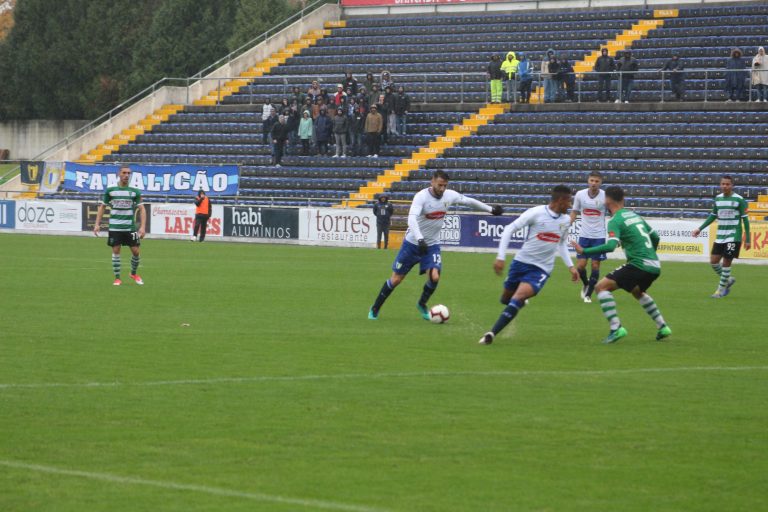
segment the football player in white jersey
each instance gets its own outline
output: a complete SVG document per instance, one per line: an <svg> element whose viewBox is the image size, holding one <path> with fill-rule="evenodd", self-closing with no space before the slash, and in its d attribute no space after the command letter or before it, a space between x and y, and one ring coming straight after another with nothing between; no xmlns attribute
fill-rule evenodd
<svg viewBox="0 0 768 512"><path fill-rule="evenodd" d="M449 206L458 204L496 215L500 215L504 212L500 205L491 206L451 190L447 189L449 178L446 172L438 170L433 173L430 187L419 191L414 197L408 216L408 228L401 248L392 266L392 275L384 284L368 314L370 320L378 319L380 308L395 288L399 285L414 266L419 263L420 274L427 273L427 280L417 305L420 315L427 320L431 320L427 302L437 287L442 266L440 245L440 234Z"/></svg>
<svg viewBox="0 0 768 512"><path fill-rule="evenodd" d="M559 255L569 270L573 282L578 282L578 274L572 262L567 243L567 237L571 219L567 215L572 203L572 190L566 186L560 185L553 188L550 204L529 208L517 219L505 227L499 246L497 257L493 266L495 272L500 276L504 268L506 252L513 234L527 227L526 237L522 248L515 256L510 266L501 300L506 307L490 331L484 334L478 342L484 345L490 345L498 333L510 323L525 304L527 299L536 295L543 287L552 272L556 255Z"/></svg>
<svg viewBox="0 0 768 512"><path fill-rule="evenodd" d="M605 192L600 189L602 182L602 175L597 171L591 171L588 177L588 187L575 193L573 207L570 214L571 223L575 222L577 215L581 214L581 223L579 233L578 244L582 247L592 247L604 244L606 240L606 217ZM583 285L580 295L585 303L591 303L591 296L599 277L600 262L606 260L606 252L589 256L577 253L577 270ZM587 280L586 264L588 259L591 259L591 274Z"/></svg>

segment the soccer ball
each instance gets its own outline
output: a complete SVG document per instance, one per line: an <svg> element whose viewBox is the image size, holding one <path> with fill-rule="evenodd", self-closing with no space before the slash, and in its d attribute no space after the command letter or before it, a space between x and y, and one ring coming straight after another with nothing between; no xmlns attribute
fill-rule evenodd
<svg viewBox="0 0 768 512"><path fill-rule="evenodd" d="M450 317L450 313L448 308L443 304L433 306L430 310L430 319L432 323L439 324L443 323L448 321Z"/></svg>

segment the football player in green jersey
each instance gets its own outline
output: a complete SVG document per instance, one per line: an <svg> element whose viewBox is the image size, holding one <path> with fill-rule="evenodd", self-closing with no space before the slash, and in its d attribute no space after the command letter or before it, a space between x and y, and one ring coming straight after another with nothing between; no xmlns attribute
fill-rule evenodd
<svg viewBox="0 0 768 512"><path fill-rule="evenodd" d="M726 175L721 178L720 185L721 193L715 197L713 209L703 224L691 233L696 238L703 229L717 219L718 223L716 238L712 247L710 261L712 268L719 276L719 284L717 289L710 297L715 298L721 298L727 296L731 287L735 282L735 278L731 276L731 267L733 259L739 258L742 239L742 225L743 223L744 243L745 249L750 250L750 226L747 212L748 210L747 204L743 197L733 192L733 177Z"/></svg>
<svg viewBox="0 0 768 512"><path fill-rule="evenodd" d="M616 303L612 292L620 288L632 294L655 323L657 328L656 340L661 340L671 335L672 331L667 325L653 299L646 292L660 274L660 264L656 251L660 238L641 216L624 208L624 190L616 185L605 189L605 205L612 215L607 227L608 237L606 244L584 249L576 242L571 243L578 254L592 255L604 252L613 252L620 244L624 250L628 262L608 274L598 282L595 288L603 313L610 326L610 333L602 343L613 343L626 336L628 332L622 325L617 312Z"/></svg>
<svg viewBox="0 0 768 512"><path fill-rule="evenodd" d="M112 249L112 264L115 277L113 285L118 286L122 284L120 277L121 267L120 251L123 245L128 246L132 253L130 278L139 285L144 285L143 280L137 273L140 260L140 241L145 237L146 223L146 213L142 202L140 190L129 186L131 170L128 166L122 166L118 172L118 186L108 187L105 192L98 210L93 233L98 237L102 217L107 206L110 206L109 234L107 243ZM138 211L139 226L137 231L135 219Z"/></svg>

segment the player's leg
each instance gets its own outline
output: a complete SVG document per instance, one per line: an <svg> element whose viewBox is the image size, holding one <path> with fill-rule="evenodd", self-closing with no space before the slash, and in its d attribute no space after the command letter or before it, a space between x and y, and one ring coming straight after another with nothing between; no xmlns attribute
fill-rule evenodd
<svg viewBox="0 0 768 512"><path fill-rule="evenodd" d="M545 284L549 276L547 273L535 266L523 264L513 261L510 267L507 279L504 284L504 292L502 296L502 300L509 298L505 308L490 331L484 334L479 341L479 344L488 345L492 343L496 335L508 325L525 305L527 300L537 294Z"/></svg>
<svg viewBox="0 0 768 512"><path fill-rule="evenodd" d="M615 299L612 292L620 287L625 288L618 283L623 283L627 278L625 269L629 266L625 264L599 281L595 288L602 312L609 324L610 331L608 336L603 341L603 343L613 343L627 335L627 331L622 326L618 313Z"/></svg>
<svg viewBox="0 0 768 512"><path fill-rule="evenodd" d="M712 297L716 298L720 297L720 288L719 283L722 276L723 267L722 263L725 246L724 248L724 244L714 243L712 249L710 257L710 264L715 273L718 275L718 287Z"/></svg>
<svg viewBox="0 0 768 512"><path fill-rule="evenodd" d="M392 275L383 285L374 303L369 311L368 318L375 321L378 318L379 312L384 303L397 286L401 283L413 266L420 261L421 257L418 246L406 241L404 241L392 265Z"/></svg>
<svg viewBox="0 0 768 512"><path fill-rule="evenodd" d="M723 244L725 247L722 262L722 271L720 275L720 280L718 288L718 292L720 292L720 297L724 297L728 295L731 287L735 283L735 279L732 275L732 261L739 257L741 242L731 242Z"/></svg>
<svg viewBox="0 0 768 512"><path fill-rule="evenodd" d="M427 272L427 279L423 288L422 294L417 305L417 307L422 317L426 320L430 320L430 315L427 303L430 298L434 293L439 283L440 275L440 269L432 266Z"/></svg>
<svg viewBox="0 0 768 512"><path fill-rule="evenodd" d="M134 233L131 235L135 235L135 245L131 245L130 248L132 254L131 263L131 270L130 277L137 284L142 285L144 284L142 279L137 273L138 268L140 263L140 246L138 235L138 233Z"/></svg>
<svg viewBox="0 0 768 512"><path fill-rule="evenodd" d="M382 227L378 224L377 225L377 233L376 238L377 242L376 243L377 249L381 249L381 241L383 233L383 231Z"/></svg>
<svg viewBox="0 0 768 512"><path fill-rule="evenodd" d="M587 275L586 268L588 257L584 255L577 255L577 271L581 280L583 285L580 291L580 296L583 300L585 298L588 287L588 279Z"/></svg>
<svg viewBox="0 0 768 512"><path fill-rule="evenodd" d="M389 231L389 226L384 226L383 228L384 248L385 249L389 248L388 247Z"/></svg>
<svg viewBox="0 0 768 512"><path fill-rule="evenodd" d="M591 271L584 299L586 302L591 303L591 297L593 293L599 278L600 264L602 259L605 259L605 253L600 255L595 255L591 261Z"/></svg>
<svg viewBox="0 0 768 512"><path fill-rule="evenodd" d="M120 241L113 238L112 232L110 233L108 242L111 246L112 252L112 263L113 273L115 277L113 285L117 286L121 285L121 281L120 277L121 273L121 259L120 255L121 249Z"/></svg>
<svg viewBox="0 0 768 512"><path fill-rule="evenodd" d="M660 311L653 298L647 293L647 289L656 277L653 277L647 285L643 284L636 286L631 293L638 301L645 311L655 323L657 328L656 340L660 340L668 337L673 333L667 325Z"/></svg>

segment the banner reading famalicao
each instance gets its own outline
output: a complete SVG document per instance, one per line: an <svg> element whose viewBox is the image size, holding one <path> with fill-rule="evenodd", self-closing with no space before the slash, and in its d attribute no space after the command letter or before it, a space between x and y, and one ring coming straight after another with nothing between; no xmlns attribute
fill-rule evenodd
<svg viewBox="0 0 768 512"><path fill-rule="evenodd" d="M236 195L238 190L238 167L233 165L216 166L186 165L143 165L129 164L132 171L130 186L139 189L146 195L193 195L199 190L203 190L209 195ZM108 187L117 185L117 173L121 165L92 165L67 162L63 189L87 193L102 192Z"/></svg>

